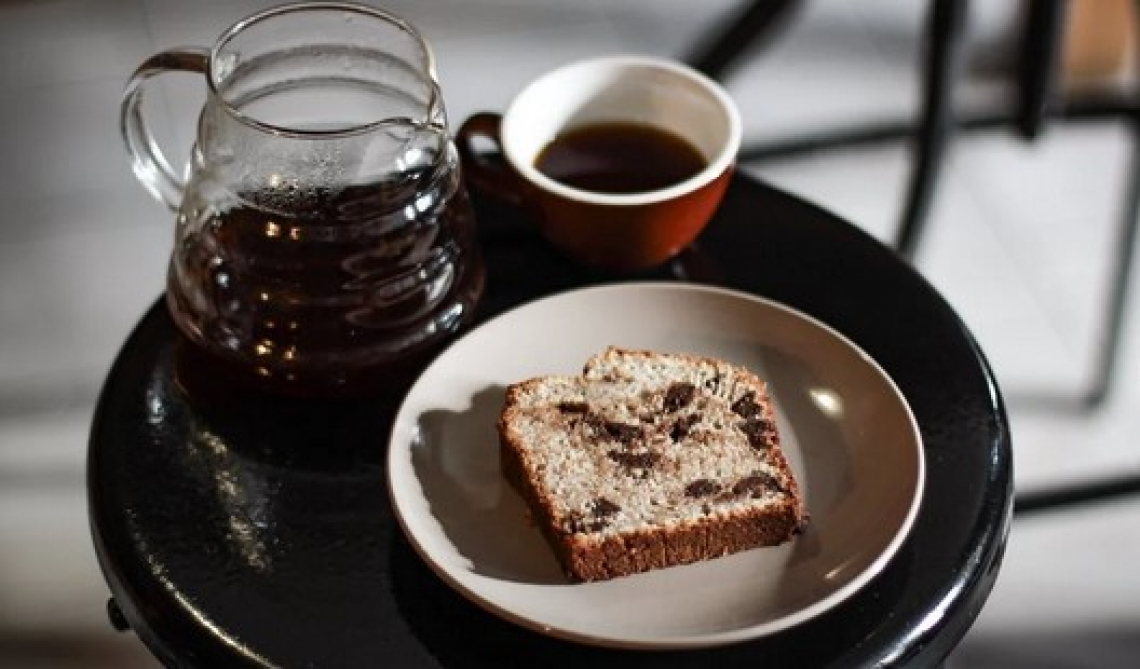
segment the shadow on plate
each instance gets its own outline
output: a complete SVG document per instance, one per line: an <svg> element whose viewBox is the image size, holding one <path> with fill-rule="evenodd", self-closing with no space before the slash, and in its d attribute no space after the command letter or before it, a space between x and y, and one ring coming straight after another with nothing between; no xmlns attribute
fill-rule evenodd
<svg viewBox="0 0 1140 669"><path fill-rule="evenodd" d="M789 424L781 426L787 450L789 437L794 437L797 453L789 452L788 457L800 482L809 511L816 517L821 517L842 501L852 488L850 454L844 446L845 438L836 418L828 415L843 399L821 381L805 363L793 357L770 350L765 352L763 366L766 378L776 401L777 409L785 415Z"/></svg>
<svg viewBox="0 0 1140 669"><path fill-rule="evenodd" d="M419 437L412 447L412 462L432 514L457 552L470 561L470 571L492 578L532 584L566 584L551 550L529 519L529 513L523 500L507 483L500 469L497 422L505 398L505 387L495 385L473 394L468 408L462 411L436 410L426 412L419 417Z"/></svg>
<svg viewBox="0 0 1140 669"><path fill-rule="evenodd" d="M782 581L782 600L801 599L797 605L807 606L817 594L798 585L806 579L819 583L821 588L833 588L834 565L825 559L820 529L828 514L851 487L849 453L841 446L844 438L835 421L824 412L812 391L820 389L821 383L802 361L769 349L763 356L763 371L779 410L790 424L781 426L790 463L799 482L809 515L809 521L804 531L792 544L792 555L788 562L789 568L797 574ZM795 439L796 453L787 449L791 437Z"/></svg>

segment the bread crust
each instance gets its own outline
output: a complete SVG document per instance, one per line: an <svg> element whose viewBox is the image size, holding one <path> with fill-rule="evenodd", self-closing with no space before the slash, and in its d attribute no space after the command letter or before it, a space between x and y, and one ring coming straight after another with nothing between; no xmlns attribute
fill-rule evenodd
<svg viewBox="0 0 1140 669"><path fill-rule="evenodd" d="M615 535L603 535L599 541L582 534L563 534L561 538L564 565L573 578L583 581L603 580L666 567L688 564L765 546L782 544L800 529L800 520L794 504L783 500L775 505L717 516L708 516L680 526L627 532Z"/></svg>
<svg viewBox="0 0 1140 669"><path fill-rule="evenodd" d="M540 482L541 465L516 427L526 408L527 397L554 383L568 384L567 377L541 377L510 385L499 423L501 467L506 479L526 502L533 519L571 580L590 581L609 579L666 567L689 564L763 546L780 545L801 531L806 520L799 487L779 446L778 431L764 433L768 443L763 458L779 493L754 504L739 504L726 508L708 507L706 513L658 525L600 532L571 525ZM711 365L736 377L739 386L748 390L763 418L774 425L776 416L764 382L746 370L711 358L681 354L666 354L674 360L696 365ZM628 359L660 360L661 354L612 348L587 362L581 378L586 384L608 355L624 356Z"/></svg>

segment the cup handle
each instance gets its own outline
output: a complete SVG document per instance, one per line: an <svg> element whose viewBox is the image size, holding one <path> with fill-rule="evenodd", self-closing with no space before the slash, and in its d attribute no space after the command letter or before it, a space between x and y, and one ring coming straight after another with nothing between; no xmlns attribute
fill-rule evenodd
<svg viewBox="0 0 1140 669"><path fill-rule="evenodd" d="M151 195L171 209L176 211L181 203L185 186L184 180L177 175L158 146L145 121L141 107L146 83L154 76L168 71L182 71L206 74L208 67L209 49L189 47L164 51L152 56L142 63L130 79L125 90L120 110L120 129L132 162L132 168L137 178Z"/></svg>
<svg viewBox="0 0 1140 669"><path fill-rule="evenodd" d="M482 112L473 115L464 122L457 133L456 142L464 170L464 178L477 189L517 207L525 205L522 192L523 182L504 160L500 133L502 116L496 113ZM475 150L475 141L481 138L493 144L501 159L496 160Z"/></svg>

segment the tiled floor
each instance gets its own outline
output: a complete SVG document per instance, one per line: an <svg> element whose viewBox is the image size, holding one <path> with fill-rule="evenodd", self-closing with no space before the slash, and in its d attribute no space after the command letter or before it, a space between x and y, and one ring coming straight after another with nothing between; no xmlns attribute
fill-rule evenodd
<svg viewBox="0 0 1140 669"><path fill-rule="evenodd" d="M186 43L207 43L225 26L266 1L180 3L176 0L7 0L0 3L0 303L0 667L119 667L155 665L132 636L112 634L102 614L106 591L94 561L85 516L83 478L85 440L95 394L117 346L161 288L171 215L147 197L130 174L117 133L118 98L128 72L152 51ZM1116 391L1102 410L1088 415L1044 408L1033 397L1082 387L1098 344L1096 324L1121 190L1126 148L1121 128L1056 129L1032 146L1005 137L969 138L955 147L918 264L962 314L998 371L1011 411L1019 486L1025 490L1106 473L1140 470L1140 285L1133 289ZM1140 662L1139 499L1017 520L995 594L953 661L960 667L1131 667ZM388 6L420 26L435 45L453 120L482 109L500 109L523 82L559 63L604 52L634 51L683 57L714 20L738 1L655 0L651 2L527 0L392 0ZM833 124L912 113L916 106L915 61L923 2L813 0L772 48L747 60L729 81L744 114L749 138L764 139ZM891 236L907 171L907 153L890 146L748 167L759 175L828 207L885 240ZM165 85L154 106L161 135L186 155L202 84L181 76ZM986 2L986 13L973 17L972 40L980 53L1000 34L1011 13ZM974 100L993 96L993 87L973 84L965 93Z"/></svg>

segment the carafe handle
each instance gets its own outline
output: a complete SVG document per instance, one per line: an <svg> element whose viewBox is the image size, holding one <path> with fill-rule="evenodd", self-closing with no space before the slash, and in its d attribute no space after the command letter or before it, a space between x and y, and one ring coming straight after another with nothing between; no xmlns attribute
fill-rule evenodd
<svg viewBox="0 0 1140 669"><path fill-rule="evenodd" d="M145 83L156 75L172 71L182 71L206 74L209 61L209 49L195 47L185 47L161 52L150 57L139 66L127 84L121 106L120 127L130 157L134 173L145 188L157 199L173 210L177 210L182 200L185 184L173 169L157 144L145 121L142 109L143 94L146 89Z"/></svg>

